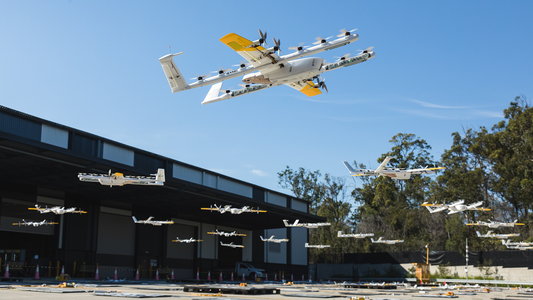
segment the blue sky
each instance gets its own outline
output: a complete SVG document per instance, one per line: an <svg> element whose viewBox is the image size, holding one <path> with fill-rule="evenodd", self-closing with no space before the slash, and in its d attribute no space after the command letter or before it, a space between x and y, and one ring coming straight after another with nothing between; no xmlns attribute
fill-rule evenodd
<svg viewBox="0 0 533 300"><path fill-rule="evenodd" d="M398 133L413 133L427 141L436 160L451 146L451 133L470 127L491 126L504 118L502 112L517 95L533 98L533 44L532 1L318 1L294 2L194 1L0 1L0 31L2 39L0 50L0 104L30 114L265 187L289 193L277 186L277 173L289 166L294 169L300 167L338 176L348 176L341 160L363 162L377 168L377 157L391 149L390 138ZM359 49L375 46L376 57L364 63L325 74L329 93L310 98L286 86L281 86L238 98L202 106L208 87L172 94L157 59L170 52L186 52L174 59L186 78L239 64L242 58L218 40L231 31L253 40L258 38L258 29L268 32L268 39L279 38L284 52L301 42L310 45L315 37L335 35L342 29L358 28L359 40L353 44L317 55L329 61L346 53L357 54ZM238 87L239 79L224 83L225 88Z"/></svg>

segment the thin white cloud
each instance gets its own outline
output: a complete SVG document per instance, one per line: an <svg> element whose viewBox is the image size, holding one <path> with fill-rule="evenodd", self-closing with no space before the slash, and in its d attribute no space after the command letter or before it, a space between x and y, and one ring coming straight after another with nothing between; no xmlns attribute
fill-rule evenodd
<svg viewBox="0 0 533 300"><path fill-rule="evenodd" d="M504 117L503 112L499 111L500 112L493 111L477 110L476 109L475 114L482 116L488 117L499 118L503 119Z"/></svg>
<svg viewBox="0 0 533 300"><path fill-rule="evenodd" d="M424 107L432 108L449 109L466 109L471 107L455 106L447 106L434 104L427 102L422 101L413 99L408 99L412 102L418 103L419 104Z"/></svg>
<svg viewBox="0 0 533 300"><path fill-rule="evenodd" d="M260 170L255 170L255 169L249 172L251 173L258 176L263 177L265 177L269 175L265 172Z"/></svg>

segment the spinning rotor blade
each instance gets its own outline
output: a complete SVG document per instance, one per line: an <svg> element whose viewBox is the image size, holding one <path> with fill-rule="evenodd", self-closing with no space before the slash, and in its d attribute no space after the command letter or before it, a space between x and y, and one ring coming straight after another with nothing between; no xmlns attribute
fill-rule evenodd
<svg viewBox="0 0 533 300"><path fill-rule="evenodd" d="M360 54L369 53L367 52L373 51L371 50L375 47L371 46L364 50L359 50L361 49L357 50L360 51Z"/></svg>
<svg viewBox="0 0 533 300"><path fill-rule="evenodd" d="M319 36L319 37L314 38L318 41L312 43L315 45L317 45L321 43L326 43L327 40L333 37L334 36L332 36L325 38L325 39Z"/></svg>
<svg viewBox="0 0 533 300"><path fill-rule="evenodd" d="M241 63L237 65L232 65L235 66L236 66L240 68L244 68L249 65L251 64L247 63L245 63L247 62L243 60L242 62L241 60Z"/></svg>
<svg viewBox="0 0 533 300"><path fill-rule="evenodd" d="M260 29L257 31L259 31L260 37L259 43L262 45L263 44L267 45L268 48L268 44L266 42L267 37L267 33L265 30L264 34L262 33Z"/></svg>
<svg viewBox="0 0 533 300"><path fill-rule="evenodd" d="M310 47L308 46L303 46L304 44L304 42L300 42L302 43L299 43L298 47L290 47L287 49L293 50L300 51L304 49Z"/></svg>
<svg viewBox="0 0 533 300"><path fill-rule="evenodd" d="M348 31L347 30L343 28L343 29L340 30L341 34L337 35L337 37L350 36L348 35L352 34L350 33L355 31L359 29L356 28L352 30Z"/></svg>
<svg viewBox="0 0 533 300"><path fill-rule="evenodd" d="M200 81L210 76L210 74L202 75L197 74L197 77L193 78L189 78L193 80L195 79L199 81Z"/></svg>
<svg viewBox="0 0 533 300"><path fill-rule="evenodd" d="M228 71L233 70L231 69L223 69L222 67L217 71L211 71L211 73L215 73L222 74Z"/></svg>
<svg viewBox="0 0 533 300"><path fill-rule="evenodd" d="M350 55L350 53L346 53L346 54L340 57L333 57L338 59L336 60L338 61L343 60L349 57Z"/></svg>
<svg viewBox="0 0 533 300"><path fill-rule="evenodd" d="M277 42L275 38L273 38L274 44L275 44L274 51L278 51L278 56L280 51L281 52L282 52L280 48L280 39L277 40Z"/></svg>

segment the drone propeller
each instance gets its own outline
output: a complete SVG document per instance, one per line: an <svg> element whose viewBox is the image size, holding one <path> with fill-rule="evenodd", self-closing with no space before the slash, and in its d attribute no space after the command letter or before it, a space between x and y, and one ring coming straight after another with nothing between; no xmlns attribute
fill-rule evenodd
<svg viewBox="0 0 533 300"><path fill-rule="evenodd" d="M189 78L192 79L194 79L192 80L197 79L199 81L203 80L209 76L210 76L209 74L203 75L201 75L197 74L197 77L193 78Z"/></svg>
<svg viewBox="0 0 533 300"><path fill-rule="evenodd" d="M233 70L231 69L223 69L222 67L217 71L212 71L209 73L215 73L222 74L228 71Z"/></svg>
<svg viewBox="0 0 533 300"><path fill-rule="evenodd" d="M316 88L321 88L325 90L327 93L328 91L327 87L325 83L325 79L322 79L322 77L317 77L316 80L317 78L317 83Z"/></svg>
<svg viewBox="0 0 533 300"><path fill-rule="evenodd" d="M350 55L350 53L347 53L341 57L333 57L338 59L336 60L339 61L340 61L345 59L349 57Z"/></svg>
<svg viewBox="0 0 533 300"><path fill-rule="evenodd" d="M304 44L304 42L300 42L302 43L299 43L298 47L290 47L287 49L293 50L300 51L304 49L310 47L308 46L303 46Z"/></svg>
<svg viewBox="0 0 533 300"><path fill-rule="evenodd" d="M245 62L247 61L242 60L240 64L234 65L232 66L236 66L240 68L244 68L249 65L251 64L247 63Z"/></svg>
<svg viewBox="0 0 533 300"><path fill-rule="evenodd" d="M364 50L359 50L361 49L357 50L360 51L360 54L364 54L369 52L375 47L371 46Z"/></svg>
<svg viewBox="0 0 533 300"><path fill-rule="evenodd" d="M319 36L319 37L314 38L318 41L312 43L315 45L317 45L322 43L322 44L326 43L327 40L333 37L334 36L326 37L328 38L323 38Z"/></svg>
<svg viewBox="0 0 533 300"><path fill-rule="evenodd" d="M277 40L277 42L275 38L273 38L274 44L275 44L274 49L274 51L278 51L278 55L279 57L279 52L282 52L280 48L280 39Z"/></svg>
<svg viewBox="0 0 533 300"><path fill-rule="evenodd" d="M261 45L265 44L267 47L268 49L268 44L266 42L267 37L267 33L265 30L264 34L262 33L260 29L259 30L260 37L259 41L260 45Z"/></svg>
<svg viewBox="0 0 533 300"><path fill-rule="evenodd" d="M343 28L343 29L340 30L341 34L337 35L337 37L347 36L351 35L351 32L353 32L359 29L356 28L352 30L348 31L347 30Z"/></svg>
<svg viewBox="0 0 533 300"><path fill-rule="evenodd" d="M238 85L243 87L246 88L250 87L250 85L248 84L238 84Z"/></svg>
<svg viewBox="0 0 533 300"><path fill-rule="evenodd" d="M109 169L108 176L109 177L111 177L111 169Z"/></svg>

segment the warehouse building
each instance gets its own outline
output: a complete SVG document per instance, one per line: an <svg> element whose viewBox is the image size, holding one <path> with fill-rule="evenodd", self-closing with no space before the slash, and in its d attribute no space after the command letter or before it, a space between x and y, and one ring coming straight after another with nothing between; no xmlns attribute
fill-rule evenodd
<svg viewBox="0 0 533 300"><path fill-rule="evenodd" d="M307 229L303 228L284 228L282 219L305 222L324 222L323 218L308 214L308 203L300 199L181 162L4 107L0 106L0 252L2 271L7 263L11 263L11 271L27 276L37 263L54 277L59 271L56 266L65 266L65 271L76 276L94 276L94 267L98 264L101 276L110 276L116 266L119 270L119 277L131 277L140 265L141 277L153 277L156 268L161 268L161 277L172 268L177 278L194 278L198 269L204 279L208 271L231 268L239 261L247 262L270 273L307 274L308 253L304 245L308 239ZM135 176L153 174L159 168L165 168L166 181L164 186L133 186L111 187L78 181L77 173L96 173L107 174L109 170ZM214 204L237 207L248 206L268 211L268 213L235 215L204 211L200 207L209 207ZM36 205L74 207L84 210L87 214L42 214L29 208ZM158 220L173 220L175 225L153 226L133 223L132 216L142 220L152 216ZM12 225L23 220L30 221L54 221L59 225L34 227ZM215 229L245 233L245 237L223 237L207 234ZM290 242L278 244L262 242L259 236L271 236L289 238ZM172 243L176 237L202 239L201 243ZM227 243L232 242L246 247L237 249L220 246L220 241Z"/></svg>

